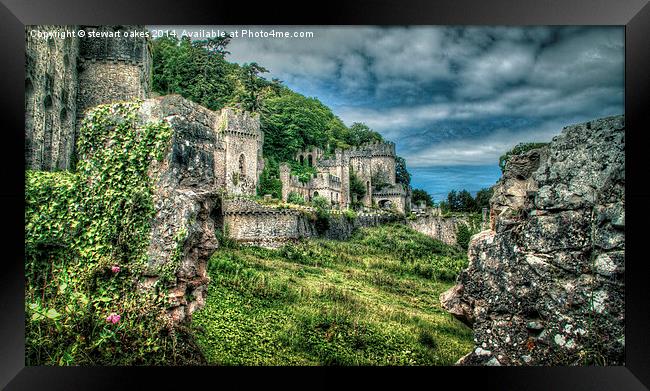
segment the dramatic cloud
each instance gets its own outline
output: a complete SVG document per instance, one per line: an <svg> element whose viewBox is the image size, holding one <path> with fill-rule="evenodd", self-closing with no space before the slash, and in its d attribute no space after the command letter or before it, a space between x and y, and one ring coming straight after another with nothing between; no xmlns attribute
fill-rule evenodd
<svg viewBox="0 0 650 391"><path fill-rule="evenodd" d="M529 141L548 141L560 132L563 126L604 116L624 113L624 30L620 27L330 27L266 27L228 27L221 30L278 30L294 32L311 31L314 38L236 38L231 41L229 60L240 63L257 62L269 69L268 78L275 77L302 94L317 97L326 104L346 123L363 122L397 144L397 150L418 173L445 174L438 167L471 167L478 179L477 167L487 167L484 172L496 181L498 157L517 143ZM455 176L469 181L466 175ZM467 188L477 183L470 181Z"/></svg>

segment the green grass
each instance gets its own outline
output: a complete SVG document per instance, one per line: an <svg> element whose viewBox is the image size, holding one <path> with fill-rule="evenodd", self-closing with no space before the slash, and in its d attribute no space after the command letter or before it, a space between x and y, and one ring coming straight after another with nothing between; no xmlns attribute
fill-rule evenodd
<svg viewBox="0 0 650 391"><path fill-rule="evenodd" d="M196 330L197 342L210 364L227 365L451 365L473 348L471 330L443 310L438 301L440 293L452 286L457 273L467 264L466 256L457 250L399 224L359 230L349 241L312 240L286 246L278 250L249 247L221 249L214 254L209 263L211 280L206 306L194 314L192 327Z"/></svg>

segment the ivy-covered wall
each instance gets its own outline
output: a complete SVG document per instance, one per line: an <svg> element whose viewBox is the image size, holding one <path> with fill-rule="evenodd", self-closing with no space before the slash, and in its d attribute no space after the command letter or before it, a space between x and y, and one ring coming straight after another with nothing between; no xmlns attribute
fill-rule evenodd
<svg viewBox="0 0 650 391"><path fill-rule="evenodd" d="M29 170L26 174L25 249L26 253L26 365L123 365L183 362L183 343L171 329L166 314L168 303L166 288L161 284L149 290L139 290L147 264L152 219L156 212L153 200L154 182L149 174L153 163L163 161L169 149L173 131L165 121L143 122L139 113L140 101L99 106L89 113L81 126L77 143L79 161L75 171L47 172Z"/></svg>

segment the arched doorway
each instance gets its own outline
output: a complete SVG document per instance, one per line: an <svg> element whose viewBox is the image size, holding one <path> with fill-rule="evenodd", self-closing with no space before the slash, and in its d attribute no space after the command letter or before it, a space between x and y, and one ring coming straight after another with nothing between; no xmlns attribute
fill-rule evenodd
<svg viewBox="0 0 650 391"><path fill-rule="evenodd" d="M308 166L311 166L309 167L313 166L313 159L311 154L309 154L308 157Z"/></svg>
<svg viewBox="0 0 650 391"><path fill-rule="evenodd" d="M380 200L378 203L379 207L382 209L390 209L392 205L392 202L389 200Z"/></svg>

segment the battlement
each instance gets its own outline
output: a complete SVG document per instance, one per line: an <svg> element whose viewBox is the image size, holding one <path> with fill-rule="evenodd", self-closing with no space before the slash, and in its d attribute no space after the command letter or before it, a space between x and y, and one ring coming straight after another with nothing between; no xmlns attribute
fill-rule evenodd
<svg viewBox="0 0 650 391"><path fill-rule="evenodd" d="M395 185L381 189L382 190L376 190L372 192L373 197L394 196L406 196L408 193L402 184L395 184Z"/></svg>
<svg viewBox="0 0 650 391"><path fill-rule="evenodd" d="M259 114L246 111L242 111L234 108L227 107L220 111L217 121L217 132L233 135L256 137L261 137L260 122Z"/></svg>
<svg viewBox="0 0 650 391"><path fill-rule="evenodd" d="M360 146L356 146L351 148L344 151L348 157L375 157L379 156L394 157L396 156L395 149L395 144L391 142L383 142L377 141L375 142L365 143Z"/></svg>
<svg viewBox="0 0 650 391"><path fill-rule="evenodd" d="M86 33L84 38L80 38L79 47L79 58L82 64L85 62L109 62L113 63L122 62L130 64L143 66L148 65L150 56L149 49L146 38L143 34L137 37L124 36L130 32L142 33L146 32L145 26L138 25L133 26L84 26L83 29ZM120 38L115 38L115 34L120 34Z"/></svg>

